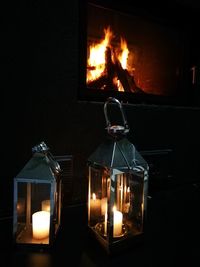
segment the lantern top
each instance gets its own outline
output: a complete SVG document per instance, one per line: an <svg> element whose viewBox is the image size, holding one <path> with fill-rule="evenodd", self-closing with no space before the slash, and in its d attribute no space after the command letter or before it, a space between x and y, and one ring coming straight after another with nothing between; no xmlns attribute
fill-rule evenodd
<svg viewBox="0 0 200 267"><path fill-rule="evenodd" d="M35 146L32 148L32 152L34 152L32 157L26 164L16 177L18 179L28 180L32 180L43 181L41 180L48 181L52 181L56 179L56 175L57 175L61 172L58 162L53 159L53 157L49 151L49 149L44 142L39 143L41 144Z"/></svg>
<svg viewBox="0 0 200 267"><path fill-rule="evenodd" d="M111 138L106 138L94 152L95 153L92 153L88 159L89 164L102 166L108 168L113 168L125 170L129 170L134 169L140 167L138 166L145 168L143 169L148 169L148 165L147 163L139 153L136 149L134 145L126 138L119 139L119 140Z"/></svg>

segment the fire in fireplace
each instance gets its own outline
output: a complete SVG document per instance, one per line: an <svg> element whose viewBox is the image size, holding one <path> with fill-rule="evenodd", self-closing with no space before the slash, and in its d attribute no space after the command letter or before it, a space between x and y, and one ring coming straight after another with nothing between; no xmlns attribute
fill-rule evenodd
<svg viewBox="0 0 200 267"><path fill-rule="evenodd" d="M85 29L81 28L81 33L82 37L81 41L82 49L80 69L80 76L79 99L90 101L104 101L110 96L115 97L124 102L140 104L154 104L187 105L188 97L188 90L190 86L186 39L185 32L178 26L168 20L162 20L137 11L126 13L115 9L97 5L86 1L85 24L83 22Z"/></svg>
<svg viewBox="0 0 200 267"><path fill-rule="evenodd" d="M87 68L87 84L88 88L94 88L104 90L113 90L123 92L141 93L144 91L138 87L135 82L134 77L134 61L133 59L134 55L131 55L128 48L126 40L121 36L119 46L118 43L112 45L112 41L115 37L109 25L104 31L105 37L99 42L89 44L89 52Z"/></svg>

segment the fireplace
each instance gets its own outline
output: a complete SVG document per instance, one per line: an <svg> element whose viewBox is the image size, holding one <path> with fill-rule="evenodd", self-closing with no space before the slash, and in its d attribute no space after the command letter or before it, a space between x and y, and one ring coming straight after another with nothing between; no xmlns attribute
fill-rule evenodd
<svg viewBox="0 0 200 267"><path fill-rule="evenodd" d="M86 1L84 7L82 5L80 20L81 28L80 32L81 38L80 42L81 46L80 61L80 83L78 95L79 99L88 101L103 102L110 96L115 97L125 103L140 104L150 104L184 106L193 105L193 92L190 92L192 83L188 55L187 38L185 33L181 27L173 22L169 18L162 19L143 10L131 8L131 12L127 6L121 8L109 7L104 4L96 4L97 1L90 2Z"/></svg>

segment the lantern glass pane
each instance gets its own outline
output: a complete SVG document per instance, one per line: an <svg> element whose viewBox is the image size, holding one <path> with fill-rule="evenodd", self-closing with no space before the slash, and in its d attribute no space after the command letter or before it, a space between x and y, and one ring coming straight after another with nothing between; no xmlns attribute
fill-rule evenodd
<svg viewBox="0 0 200 267"><path fill-rule="evenodd" d="M98 223L102 221L104 221L105 214L107 210L107 203L110 187L110 177L108 172L106 169L100 168L98 169L90 167L89 170L90 174L89 178L90 182L89 183L88 204L88 210L89 224L90 226L94 226Z"/></svg>
<svg viewBox="0 0 200 267"><path fill-rule="evenodd" d="M131 235L136 235L142 233L143 229L143 219L144 195L143 193L144 189L144 185L143 172L139 173L128 173L121 175L117 175L117 184L116 182L117 187L116 194L117 192L116 198L119 211L121 211L123 215L123 219L124 231L128 236Z"/></svg>
<svg viewBox="0 0 200 267"><path fill-rule="evenodd" d="M132 171L124 172L118 169L113 169L110 176L111 178L111 184L108 202L109 203L106 216L105 217L105 222L104 233L101 227L101 230L97 232L103 235L106 240L109 234L109 242L114 243L123 240L128 239L143 232L143 224L144 190L144 171L134 172ZM100 230L100 227L96 229Z"/></svg>
<svg viewBox="0 0 200 267"><path fill-rule="evenodd" d="M51 194L50 196L51 188L51 183L34 183L18 182L17 207L17 215L16 224L17 222L16 241L18 243L32 243L49 244L50 219L50 210L51 204L50 206Z"/></svg>

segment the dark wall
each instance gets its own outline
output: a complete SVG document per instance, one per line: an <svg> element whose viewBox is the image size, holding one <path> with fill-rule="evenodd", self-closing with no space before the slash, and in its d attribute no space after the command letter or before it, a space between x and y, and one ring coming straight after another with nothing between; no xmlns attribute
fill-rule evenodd
<svg viewBox="0 0 200 267"><path fill-rule="evenodd" d="M74 156L74 182L76 186L83 187L81 192L85 197L86 169L86 162L87 158L99 144L105 135L105 120L103 112L103 103L82 102L77 100L77 92L79 84L79 18L78 1L72 1L62 8L51 8L40 4L30 7L5 8L3 12L4 21L2 31L3 48L1 52L3 66L2 79L2 106L1 131L3 135L1 143L1 151L3 158L0 184L1 204L0 208L1 214L12 211L12 207L13 179L32 155L31 148L41 141L45 141L54 155L70 154ZM199 118L200 110L195 108L183 108L135 105L125 105L124 109L131 129L129 136L130 141L140 150L162 149L169 148L173 150L173 163L176 171L181 179L186 176L189 181L197 177L200 142Z"/></svg>

